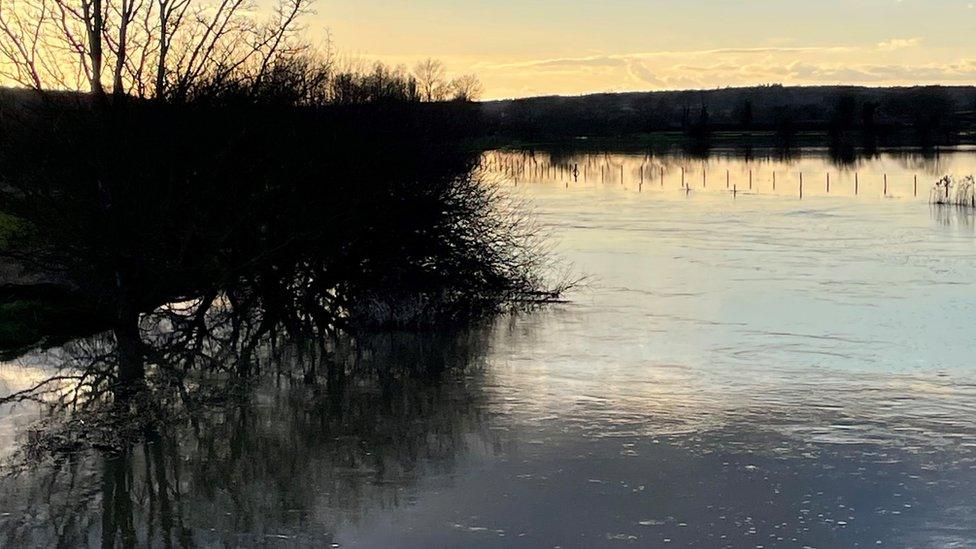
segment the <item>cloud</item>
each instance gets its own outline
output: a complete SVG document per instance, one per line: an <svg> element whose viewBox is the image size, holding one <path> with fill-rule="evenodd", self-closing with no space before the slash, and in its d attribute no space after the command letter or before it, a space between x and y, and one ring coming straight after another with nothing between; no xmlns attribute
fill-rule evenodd
<svg viewBox="0 0 976 549"><path fill-rule="evenodd" d="M644 64L638 61L633 61L628 64L628 73L637 82L657 87L663 86L664 82L653 74Z"/></svg>
<svg viewBox="0 0 976 549"><path fill-rule="evenodd" d="M651 52L643 52L580 57L569 57L531 60L505 63L488 64L485 68L496 69L535 68L557 68L587 66L623 66L629 61L674 57L680 58L737 55L751 55L810 52L829 53L838 53L855 51L859 48L848 46L814 46L782 47L769 46L771 47L741 48L729 48L698 50L666 50Z"/></svg>
<svg viewBox="0 0 976 549"><path fill-rule="evenodd" d="M592 57L570 58L561 58L538 60L523 64L507 65L510 67L527 67L550 68L583 67L620 67L626 64L625 59L619 57L609 56L594 56Z"/></svg>
<svg viewBox="0 0 976 549"><path fill-rule="evenodd" d="M916 37L912 38L892 38L877 44L877 49L881 51L894 51L907 48L916 47L922 42L921 38Z"/></svg>

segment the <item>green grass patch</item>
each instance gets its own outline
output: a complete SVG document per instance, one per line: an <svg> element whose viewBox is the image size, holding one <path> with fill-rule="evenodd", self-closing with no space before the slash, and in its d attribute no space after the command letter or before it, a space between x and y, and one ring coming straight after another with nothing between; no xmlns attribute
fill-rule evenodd
<svg viewBox="0 0 976 549"><path fill-rule="evenodd" d="M0 211L0 249L4 248L16 238L24 234L25 224L20 218Z"/></svg>

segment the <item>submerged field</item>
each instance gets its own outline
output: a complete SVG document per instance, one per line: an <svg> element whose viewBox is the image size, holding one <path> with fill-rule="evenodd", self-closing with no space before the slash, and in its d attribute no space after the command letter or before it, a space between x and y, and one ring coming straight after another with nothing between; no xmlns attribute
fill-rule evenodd
<svg viewBox="0 0 976 549"><path fill-rule="evenodd" d="M803 151L798 155L720 153L707 157L492 152L486 158L489 181L534 207L558 254L588 279L564 304L532 314L503 317L490 326L455 336L388 335L361 343L348 381L318 389L279 377L260 383L248 396L167 427L159 437L115 454L86 453L71 462L6 479L0 504L0 545L69 543L96 545L108 527L156 543L305 546L540 546L693 545L705 547L972 545L976 539L976 371L972 364L972 321L976 306L976 224L971 210L929 205L929 187L939 176L976 173L976 154L962 149L931 154L892 152L850 162L831 159L827 151ZM58 352L27 357L0 367L0 388L19 389L59 360ZM0 439L9 454L36 413L25 405L1 411Z"/></svg>

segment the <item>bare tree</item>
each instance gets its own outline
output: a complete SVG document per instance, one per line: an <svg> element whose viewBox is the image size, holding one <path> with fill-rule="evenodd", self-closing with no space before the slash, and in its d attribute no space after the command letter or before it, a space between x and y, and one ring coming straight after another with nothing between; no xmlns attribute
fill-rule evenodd
<svg viewBox="0 0 976 549"><path fill-rule="evenodd" d="M310 13L312 0L279 0L271 16L265 20L257 19L252 0L218 0L216 4L204 4L196 0L0 0L0 78L39 90L87 88L98 97L105 93L104 72L108 69L112 93L117 96L130 95L171 100L184 100L194 95L216 92L246 82L251 86L259 85L286 55L300 53L306 46L298 37L302 17Z"/></svg>
<svg viewBox="0 0 976 549"><path fill-rule="evenodd" d="M39 49L43 44L43 22L48 18L50 9L46 0L36 1L14 2L8 1L0 1L0 54L0 76L27 87L39 89L43 86L39 55Z"/></svg>
<svg viewBox="0 0 976 549"><path fill-rule="evenodd" d="M429 58L418 63L414 69L414 77L417 82L420 95L422 100L427 102L440 101L446 99L448 88L445 75L445 68L441 61Z"/></svg>
<svg viewBox="0 0 976 549"><path fill-rule="evenodd" d="M483 86L479 78L474 74L464 74L451 80L449 87L452 98L458 101L475 101L481 98L483 91Z"/></svg>

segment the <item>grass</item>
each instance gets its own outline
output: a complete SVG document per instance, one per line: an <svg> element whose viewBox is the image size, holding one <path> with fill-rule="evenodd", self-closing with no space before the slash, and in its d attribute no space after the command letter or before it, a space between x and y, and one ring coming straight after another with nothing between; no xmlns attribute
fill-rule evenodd
<svg viewBox="0 0 976 549"><path fill-rule="evenodd" d="M971 175L965 177L959 180L955 180L952 176L947 175L935 183L930 192L930 201L935 204L944 205L951 205L972 208L976 208L976 179Z"/></svg>
<svg viewBox="0 0 976 549"><path fill-rule="evenodd" d="M23 222L18 218L0 211L0 250L6 248L14 237L23 230Z"/></svg>

